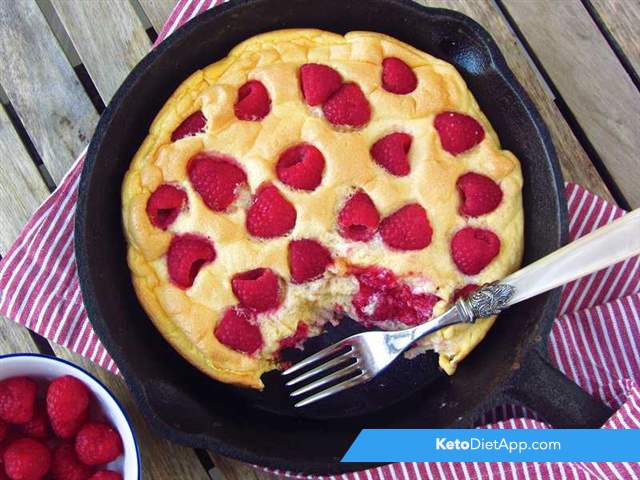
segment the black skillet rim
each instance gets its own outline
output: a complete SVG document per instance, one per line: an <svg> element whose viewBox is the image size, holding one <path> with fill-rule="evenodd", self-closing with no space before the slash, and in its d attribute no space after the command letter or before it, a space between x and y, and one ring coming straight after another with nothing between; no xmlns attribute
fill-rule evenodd
<svg viewBox="0 0 640 480"><path fill-rule="evenodd" d="M224 441L206 435L186 434L167 425L151 413L151 408L138 382L131 374L125 356L111 336L95 300L95 287L90 280L90 270L87 259L87 246L82 235L75 235L75 250L81 287L87 312L93 327L119 368L140 409L156 430L165 436L195 447L212 449L223 455L274 468L282 468L286 459L264 458L252 451L227 445ZM386 0L390 3L411 9L422 14L426 12L459 23L473 31L482 41L489 52L492 68L521 101L530 116L550 160L549 165L556 183L552 187L555 191L559 206L560 242L565 244L567 237L567 212L563 194L564 186L561 173L550 134L539 113L528 95L512 73L497 45L487 31L475 21L462 13L446 9L425 7L408 0ZM187 36L202 22L206 22L208 18L236 8L246 8L262 0L233 0L199 15L181 27L144 57L127 77L112 99L100 118L87 153L80 182L74 232L85 232L87 209L88 186L99 148L113 116L129 89L146 69L174 43ZM537 323L537 329L541 334L549 331L560 300L560 289L549 294L544 313ZM307 472L325 473L329 470L342 473L374 466L358 464L339 464L332 467L322 466L310 460L305 467L300 467ZM542 335L537 348L546 345L546 336Z"/></svg>

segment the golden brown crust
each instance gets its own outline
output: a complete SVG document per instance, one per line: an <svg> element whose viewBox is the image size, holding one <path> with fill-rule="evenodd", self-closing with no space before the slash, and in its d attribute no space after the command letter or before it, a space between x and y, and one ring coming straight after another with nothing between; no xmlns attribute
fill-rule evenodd
<svg viewBox="0 0 640 480"><path fill-rule="evenodd" d="M304 286L288 285L287 299L278 314L261 319L261 328L267 346L263 355L250 357L227 348L216 340L213 331L223 309L237 302L229 286L232 274L266 265L289 280L286 246L290 238L315 237L352 263L381 265L399 275L420 274L428 278L443 301L436 305L436 314L444 310L455 289L467 283L486 283L502 277L519 267L523 247L522 180L518 160L509 152L500 149L498 138L454 67L385 35L367 32L351 32L344 36L316 30L283 30L260 35L241 43L225 58L191 75L173 94L156 117L125 178L122 190L123 220L129 247L128 260L138 298L160 332L188 361L217 380L261 389L260 375L276 366L271 357L279 340L294 332L300 320L313 325L316 318L336 303L347 302L356 287L353 280L339 276L339 264L324 279ZM243 198L227 214L209 211L187 181L186 163L196 152L212 151L232 156L246 171L251 192L265 181L273 181L296 208L299 218L290 237L258 242L246 235ZM356 187L365 188L383 217L414 200L425 206L434 232L431 245L423 250L407 252L390 251L378 240L355 244L338 237L335 228L336 212L344 198ZM308 62L324 63L336 69L345 80L358 83L371 104L372 120L360 131L337 130L303 102L298 82L298 68ZM218 253L217 260L201 269L192 288L183 291L169 282L164 257L173 233L199 232L211 237ZM322 185L312 193L294 191L278 183L273 166L282 150L299 141L310 142L322 151L326 164ZM466 224L490 228L501 238L501 253L478 276L466 277L455 268L448 250L454 232ZM505 196L500 206L488 215L469 219L459 216L455 179L468 170L484 174L498 182ZM465 113L477 119L485 129L486 139L473 149L455 158L441 149L433 124L434 115L449 110ZM494 319L486 319L476 324L455 326L435 334L424 343L441 351L440 364L449 374L485 335ZM369 150L374 141L391 131L404 131L414 136L410 153L411 175L399 178L387 174L370 159ZM153 191L164 182L180 184L188 194L189 208L166 232L152 226L145 212L146 202ZM269 115L259 122L237 121L233 109L238 88L249 79L261 80L269 92L273 106ZM398 57L412 67L418 78L418 87L409 95L395 95L381 88L381 61L389 56ZM171 143L171 134L186 117L200 109L208 119L206 132Z"/></svg>

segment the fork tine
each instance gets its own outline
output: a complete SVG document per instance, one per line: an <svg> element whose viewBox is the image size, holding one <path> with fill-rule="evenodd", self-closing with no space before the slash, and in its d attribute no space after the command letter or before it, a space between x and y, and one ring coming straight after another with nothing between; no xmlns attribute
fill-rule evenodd
<svg viewBox="0 0 640 480"><path fill-rule="evenodd" d="M340 350L348 346L349 348L348 352L350 352L354 349L352 345L345 345L344 340L343 340L320 351L308 357L294 365L288 369L282 372L282 375L289 375L303 368Z"/></svg>
<svg viewBox="0 0 640 480"><path fill-rule="evenodd" d="M296 384L307 379L316 375L332 367L340 364L346 361L354 358L351 349L345 353L333 359L322 364L317 367L302 374L286 383L287 386L291 386Z"/></svg>
<svg viewBox="0 0 640 480"><path fill-rule="evenodd" d="M367 381L369 378L363 371L360 374L319 392L304 399L294 405L294 407L301 407L310 404L334 394L358 385Z"/></svg>
<svg viewBox="0 0 640 480"><path fill-rule="evenodd" d="M338 379L343 377L351 373L361 370L359 366L359 361L354 362L356 363L351 364L344 368L322 378L302 387L300 389L293 391L290 395L293 397L298 396L305 393Z"/></svg>

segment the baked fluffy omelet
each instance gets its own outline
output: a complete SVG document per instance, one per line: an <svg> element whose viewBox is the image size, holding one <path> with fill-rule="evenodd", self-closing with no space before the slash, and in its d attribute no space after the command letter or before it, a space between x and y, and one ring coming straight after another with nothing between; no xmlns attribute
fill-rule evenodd
<svg viewBox="0 0 640 480"><path fill-rule="evenodd" d="M320 334L328 321L337 321L336 311L346 313L372 327L403 328L444 312L463 288L498 280L520 267L523 245L522 177L518 159L500 147L499 140L455 67L390 37L373 32L350 32L344 36L319 30L300 29L270 32L248 39L230 51L228 56L194 73L182 83L158 113L127 172L122 187L122 215L128 246L128 260L137 297L159 331L189 362L218 381L262 389L261 374L278 366L281 348L302 345L305 337ZM423 340L416 350L436 349L443 370L452 375L457 365L483 338L496 318L485 318L472 325L451 326Z"/></svg>

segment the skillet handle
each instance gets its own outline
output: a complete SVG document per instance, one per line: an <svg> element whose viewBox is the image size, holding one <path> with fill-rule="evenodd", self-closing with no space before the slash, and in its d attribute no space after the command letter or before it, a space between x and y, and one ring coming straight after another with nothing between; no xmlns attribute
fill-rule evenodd
<svg viewBox="0 0 640 480"><path fill-rule="evenodd" d="M505 392L508 400L522 405L536 412L545 421L557 428L600 428L613 413L612 409L586 392L552 365L539 350L534 348L523 359L521 366Z"/></svg>

